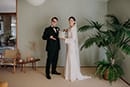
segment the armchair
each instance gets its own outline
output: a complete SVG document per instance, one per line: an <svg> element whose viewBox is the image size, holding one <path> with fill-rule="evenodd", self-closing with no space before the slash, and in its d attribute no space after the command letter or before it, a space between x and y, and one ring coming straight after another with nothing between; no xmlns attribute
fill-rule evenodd
<svg viewBox="0 0 130 87"><path fill-rule="evenodd" d="M18 50L5 50L3 54L3 61L2 65L8 65L13 66L13 71L15 74L16 68L16 63L19 51L18 53Z"/></svg>

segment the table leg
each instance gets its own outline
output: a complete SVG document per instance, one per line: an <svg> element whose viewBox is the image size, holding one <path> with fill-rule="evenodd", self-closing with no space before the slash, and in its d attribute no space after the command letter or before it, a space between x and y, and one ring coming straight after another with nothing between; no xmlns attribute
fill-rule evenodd
<svg viewBox="0 0 130 87"><path fill-rule="evenodd" d="M26 71L25 70L25 64L22 64L22 70L25 74Z"/></svg>
<svg viewBox="0 0 130 87"><path fill-rule="evenodd" d="M36 62L34 62L34 69L36 72Z"/></svg>
<svg viewBox="0 0 130 87"><path fill-rule="evenodd" d="M33 68L36 72L36 62L32 62L32 70Z"/></svg>

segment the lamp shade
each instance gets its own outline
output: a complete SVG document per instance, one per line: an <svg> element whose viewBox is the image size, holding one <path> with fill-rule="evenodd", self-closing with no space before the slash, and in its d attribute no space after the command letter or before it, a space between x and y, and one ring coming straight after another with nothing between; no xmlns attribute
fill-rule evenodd
<svg viewBox="0 0 130 87"><path fill-rule="evenodd" d="M46 1L44 0L27 0L30 4L34 6L38 6L44 3Z"/></svg>

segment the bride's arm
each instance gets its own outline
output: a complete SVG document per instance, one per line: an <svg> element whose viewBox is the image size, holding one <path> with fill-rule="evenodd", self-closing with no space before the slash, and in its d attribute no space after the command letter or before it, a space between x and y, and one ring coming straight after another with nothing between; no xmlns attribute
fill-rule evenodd
<svg viewBox="0 0 130 87"><path fill-rule="evenodd" d="M67 44L68 43L72 43L76 41L76 36L75 36L73 31L69 33L71 34L67 37L69 38L65 38L65 43Z"/></svg>

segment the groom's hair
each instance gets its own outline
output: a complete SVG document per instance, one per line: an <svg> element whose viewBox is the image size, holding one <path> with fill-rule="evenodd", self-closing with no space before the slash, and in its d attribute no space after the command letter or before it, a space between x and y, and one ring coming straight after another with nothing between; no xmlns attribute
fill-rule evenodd
<svg viewBox="0 0 130 87"><path fill-rule="evenodd" d="M54 21L54 19L58 21L58 18L57 17L53 17L52 16L51 21Z"/></svg>
<svg viewBox="0 0 130 87"><path fill-rule="evenodd" d="M71 16L70 16L68 20L73 19L75 21L76 21L75 17Z"/></svg>

